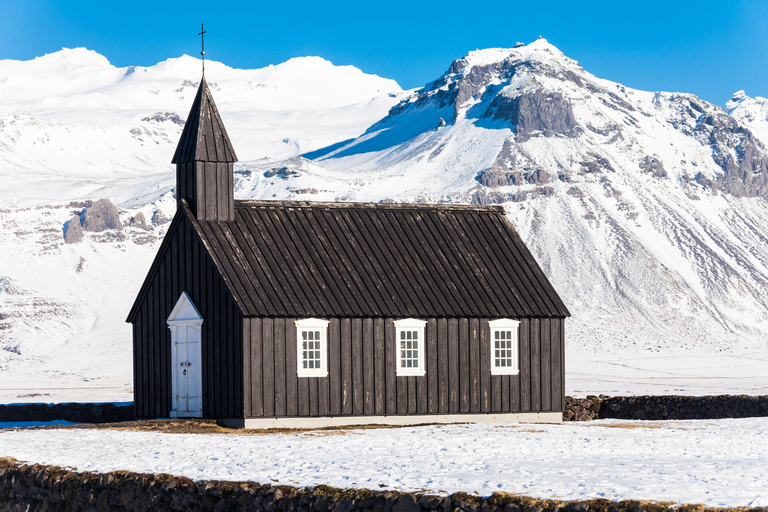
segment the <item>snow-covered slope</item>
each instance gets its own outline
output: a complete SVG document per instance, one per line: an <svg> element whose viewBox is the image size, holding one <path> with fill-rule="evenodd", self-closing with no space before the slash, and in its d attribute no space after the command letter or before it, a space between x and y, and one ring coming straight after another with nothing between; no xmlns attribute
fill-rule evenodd
<svg viewBox="0 0 768 512"><path fill-rule="evenodd" d="M0 206L28 206L89 197L109 197L120 201L147 202L173 187L174 173L170 160L199 83L201 61L188 56L167 60L151 67L116 68L98 53L79 48L67 49L28 61L0 60L0 178L5 183L0 192ZM208 81L241 159L271 158L282 159L360 134L365 128L386 113L402 92L395 81L366 74L351 66L336 66L318 57L305 57L257 70L234 69L217 62L206 62Z"/></svg>
<svg viewBox="0 0 768 512"><path fill-rule="evenodd" d="M281 180L259 180L248 187L254 196L362 200L419 200L502 204L574 314L568 325L569 388L573 391L592 392L598 375L604 392L654 391L686 389L697 379L711 378L705 391L738 392L746 386L768 390L768 380L762 376L768 364L768 246L764 228L768 223L768 157L759 126L689 94L638 91L591 75L542 38L524 47L475 51L454 62L443 76L410 95L357 139L304 155L315 160L295 162L298 173ZM632 374L632 384L616 383Z"/></svg>
<svg viewBox="0 0 768 512"><path fill-rule="evenodd" d="M475 51L452 63L446 74L421 89L402 95L395 83L315 59L298 59L260 71L235 70L210 62L206 73L236 150L244 162L236 166L236 196L243 198L326 200L466 202L502 204L574 315L567 325L567 391L571 393L768 392L768 289L768 245L763 226L768 225L768 158L760 125L738 113L747 107L727 104L733 115L690 94L637 91L591 75L542 38L524 47ZM0 198L11 206L56 203L44 210L9 208L0 213L0 278L0 367L24 384L73 363L77 368L65 380L110 376L116 387L130 380L130 330L122 323L164 229L154 224L149 232L126 227L121 236L87 233L83 243L63 245L63 225L80 209L67 201L108 197L119 204L124 225L140 211L149 219L158 210L173 214L171 155L196 84L182 77L197 76L198 61L185 57L146 68L115 69L90 51L74 50L24 63L0 62L0 171L5 183ZM61 62L60 78L48 84L25 83L13 69L46 61ZM81 356L90 346L106 347L98 367Z"/></svg>

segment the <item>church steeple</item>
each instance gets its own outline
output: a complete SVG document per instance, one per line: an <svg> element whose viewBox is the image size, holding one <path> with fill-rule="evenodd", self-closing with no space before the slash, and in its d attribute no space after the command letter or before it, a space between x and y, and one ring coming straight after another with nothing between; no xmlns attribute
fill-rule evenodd
<svg viewBox="0 0 768 512"><path fill-rule="evenodd" d="M204 77L203 76L172 161L177 167L177 182L176 193L178 202L185 198L198 220L217 221L234 221L234 199L233 164L237 159L235 153Z"/></svg>

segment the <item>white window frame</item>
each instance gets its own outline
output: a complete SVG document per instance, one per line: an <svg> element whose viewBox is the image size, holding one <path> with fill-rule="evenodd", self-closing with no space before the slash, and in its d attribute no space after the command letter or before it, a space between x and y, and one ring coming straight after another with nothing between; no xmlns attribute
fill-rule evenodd
<svg viewBox="0 0 768 512"><path fill-rule="evenodd" d="M492 375L515 375L519 374L519 327L520 321L511 319L501 319L497 320L489 321L490 331L490 367ZM512 366L496 366L495 349L495 334L500 331L512 331Z"/></svg>
<svg viewBox="0 0 768 512"><path fill-rule="evenodd" d="M395 330L395 336L394 345L396 357L396 376L424 376L426 372L425 370L426 350L425 327L427 320L411 319L403 319L394 322ZM417 367L405 368L401 366L402 362L400 343L401 331L417 331L419 345L418 352Z"/></svg>
<svg viewBox="0 0 768 512"><path fill-rule="evenodd" d="M315 318L294 321L297 331L296 347L297 349L297 377L324 377L328 376L327 351L327 334L329 321ZM309 331L320 331L320 368L303 369L303 361L302 333Z"/></svg>

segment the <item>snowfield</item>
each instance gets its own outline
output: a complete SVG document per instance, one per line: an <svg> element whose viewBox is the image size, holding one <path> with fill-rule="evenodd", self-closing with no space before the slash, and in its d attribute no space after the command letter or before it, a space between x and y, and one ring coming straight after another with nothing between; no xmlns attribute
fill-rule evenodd
<svg viewBox="0 0 768 512"><path fill-rule="evenodd" d="M613 500L645 499L705 504L709 506L768 506L768 418L656 422L608 420L558 425L456 425L258 435L214 434L184 434L86 429L82 430L0 430L0 456L10 456L20 460L100 472L119 470L170 474L198 479L247 480L298 486L325 484L333 486L437 493L474 492L484 496L498 491L569 500L599 497Z"/></svg>

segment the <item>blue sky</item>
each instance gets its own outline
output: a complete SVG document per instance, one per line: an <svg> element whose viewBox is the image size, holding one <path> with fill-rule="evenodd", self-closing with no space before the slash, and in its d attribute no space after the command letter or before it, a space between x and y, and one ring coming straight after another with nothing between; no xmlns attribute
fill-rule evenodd
<svg viewBox="0 0 768 512"><path fill-rule="evenodd" d="M595 75L641 89L691 92L722 106L736 90L743 89L751 96L768 96L768 0L679 2L650 0L642 2L526 1L387 1L291 2L134 0L130 2L84 1L7 0L2 3L3 16L0 20L0 59L29 59L67 47L83 46L103 54L116 66L151 65L167 58L199 53L199 25L205 21L207 57L234 67L251 68L280 63L294 56L318 55L340 65L353 65L365 71L397 80L403 88L417 87L441 75L453 60L476 48L509 47L518 41L529 42L542 35Z"/></svg>

